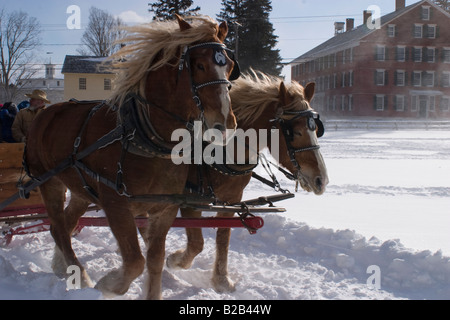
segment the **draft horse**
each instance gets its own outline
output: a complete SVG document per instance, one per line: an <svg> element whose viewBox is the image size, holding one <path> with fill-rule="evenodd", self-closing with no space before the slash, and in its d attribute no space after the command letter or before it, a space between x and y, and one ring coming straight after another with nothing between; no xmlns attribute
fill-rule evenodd
<svg viewBox="0 0 450 320"><path fill-rule="evenodd" d="M304 190L320 195L324 193L329 180L325 163L319 149L318 138L324 134L324 128L318 114L310 107L310 103L313 98L315 89L314 83L310 83L304 88L296 82L285 84L281 79L269 77L261 73L244 76L234 82L231 92L232 104L238 123L238 127L245 131L249 129L266 129L269 136L274 128L279 130L279 161L300 183ZM198 170L202 170L203 184L200 190L212 189L215 196L222 202L233 204L242 201L243 191L252 178L252 171L256 166L251 164L235 165L215 165L209 166L191 167L188 180L192 187L198 184ZM218 228L216 242L216 256L213 273L212 282L215 289L220 292L234 290L234 284L228 274L227 258L231 231L225 228ZM204 242L201 229L186 229L188 242L187 247L174 253L168 257L167 262L168 267L188 269L192 264L194 259L203 249ZM186 208L181 208L182 217L200 217L202 212ZM274 146L270 144L271 138L266 137L269 149L273 151ZM234 215L227 213L223 213L218 215L224 217Z"/></svg>
<svg viewBox="0 0 450 320"><path fill-rule="evenodd" d="M57 275L65 277L68 265L76 265L82 270L82 286L90 288L93 284L71 246L71 236L80 218L92 202L100 206L104 211L117 242L123 260L121 268L112 271L98 281L95 287L103 292L105 296L126 294L131 282L143 272L146 261L149 275L148 299L161 299L161 276L164 263L166 235L178 212L177 204L149 203L132 201L138 196L147 195L183 194L189 166L176 166L170 159L172 147L171 134L174 130L191 126L194 120L202 120L205 128L214 128L223 131L236 128L236 120L231 107L229 92L230 80L237 71L234 62L228 56L223 42L228 32L226 23L219 24L208 17L196 17L189 23L177 16L177 22L157 22L129 28L129 35L122 42L128 44L112 57L111 64L118 69L119 75L113 97L107 102L67 102L51 106L41 113L34 122L27 138L25 157L26 167L32 178L49 173L58 173L39 187L51 222L51 232L56 244L52 267ZM140 250L134 218L147 214L151 217L151 229L147 241L149 245L146 260ZM66 187L71 191L69 205L64 209ZM71 165L62 171L59 165L67 161ZM221 57L220 61L214 58L217 54Z"/></svg>

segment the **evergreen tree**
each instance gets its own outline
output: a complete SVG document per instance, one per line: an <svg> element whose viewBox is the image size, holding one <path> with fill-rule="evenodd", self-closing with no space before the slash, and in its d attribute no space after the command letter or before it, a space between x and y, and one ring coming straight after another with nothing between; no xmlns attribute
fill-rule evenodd
<svg viewBox="0 0 450 320"><path fill-rule="evenodd" d="M190 9L193 5L193 0L160 0L153 3L149 3L150 8L149 11L155 13L153 20L165 21L163 20L171 20L175 19L175 14L183 16L196 15L200 8L198 6L192 9Z"/></svg>
<svg viewBox="0 0 450 320"><path fill-rule="evenodd" d="M434 0L434 2L448 12L450 12L450 0Z"/></svg>
<svg viewBox="0 0 450 320"><path fill-rule="evenodd" d="M227 21L230 25L230 31L227 45L232 49L238 48L238 59L243 71L247 70L251 68L262 71L269 74L279 76L282 70L281 59L279 52L275 47L277 43L277 37L274 33L274 29L272 24L269 20L269 15L272 10L271 0L222 0L223 7L220 14L218 15L218 19Z"/></svg>

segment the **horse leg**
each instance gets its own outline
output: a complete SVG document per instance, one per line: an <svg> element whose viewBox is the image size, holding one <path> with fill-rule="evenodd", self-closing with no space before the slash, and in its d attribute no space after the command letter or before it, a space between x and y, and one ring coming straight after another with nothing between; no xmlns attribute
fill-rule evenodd
<svg viewBox="0 0 450 320"><path fill-rule="evenodd" d="M167 259L167 267L172 268L189 269L192 265L193 261L196 256L202 252L204 244L204 238L203 240L202 230L197 228L186 228L187 240L187 245L185 249L178 250L178 251L170 255ZM182 217L196 218L201 217L201 211L196 211L192 209L188 208L180 209Z"/></svg>
<svg viewBox="0 0 450 320"><path fill-rule="evenodd" d="M157 214L151 214L149 218L148 242L147 261L147 268L149 273L148 286L147 299L152 300L158 300L162 299L162 273L164 265L165 251L165 243L167 234L169 231L177 214L178 210L178 206L171 206L160 210L153 209L152 212L160 212Z"/></svg>
<svg viewBox="0 0 450 320"><path fill-rule="evenodd" d="M52 267L56 275L63 278L68 277L67 268L70 266L78 266L81 273L81 287L93 287L93 283L74 253L71 242L71 236L78 223L79 218L85 213L89 203L73 195L67 208L64 210L65 195L66 187L58 180L52 179L40 187L41 194L44 201L51 224L50 230L56 244L55 251L52 263Z"/></svg>
<svg viewBox="0 0 450 320"><path fill-rule="evenodd" d="M231 228L219 228L217 232L216 241L216 256L213 273L212 281L214 288L217 292L231 292L235 291L235 284L230 278L228 274L228 252L231 233ZM235 214L223 213L219 213L218 216L221 217L231 217Z"/></svg>
<svg viewBox="0 0 450 320"><path fill-rule="evenodd" d="M122 258L122 267L118 269L111 271L98 282L95 288L99 290L107 297L111 297L125 294L128 290L131 283L135 279L142 273L145 267L145 259L142 254L139 245L135 221L133 216L130 211L123 207L119 210L120 206L114 207L107 207L103 206L106 215L111 229L117 241Z"/></svg>

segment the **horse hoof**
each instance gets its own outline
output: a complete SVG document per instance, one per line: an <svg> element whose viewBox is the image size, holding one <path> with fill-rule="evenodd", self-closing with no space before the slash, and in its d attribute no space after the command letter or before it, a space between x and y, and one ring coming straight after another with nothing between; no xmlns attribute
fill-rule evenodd
<svg viewBox="0 0 450 320"><path fill-rule="evenodd" d="M212 278L212 280L213 286L216 292L221 293L230 293L236 291L235 284L228 276L217 276Z"/></svg>
<svg viewBox="0 0 450 320"><path fill-rule="evenodd" d="M109 273L105 276L96 284L95 288L101 292L105 298L113 298L119 295L123 295L129 290L129 285L125 285L122 280L123 280L123 273L119 270L114 270Z"/></svg>
<svg viewBox="0 0 450 320"><path fill-rule="evenodd" d="M168 256L167 261L166 259L166 264L168 268L176 270L185 269L189 269L192 265L192 260L190 263L188 262L183 261L185 256L184 254L184 250L180 250Z"/></svg>

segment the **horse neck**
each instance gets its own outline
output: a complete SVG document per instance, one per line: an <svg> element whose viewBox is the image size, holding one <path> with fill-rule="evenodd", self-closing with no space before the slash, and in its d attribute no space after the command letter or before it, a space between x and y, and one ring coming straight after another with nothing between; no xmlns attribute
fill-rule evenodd
<svg viewBox="0 0 450 320"><path fill-rule="evenodd" d="M274 116L271 111L271 110L276 108L272 106L268 106L265 110L258 118L253 118L249 121L243 121L239 119L239 115L237 113L237 119L238 129L242 129L245 133L248 130L255 130L257 134L258 140L258 152L261 152L264 147L260 142L260 134L269 133L272 127L272 124L270 120L274 118ZM271 141L266 141L269 143Z"/></svg>
<svg viewBox="0 0 450 320"><path fill-rule="evenodd" d="M170 141L172 133L175 129L186 128L186 123L181 120L190 121L189 106L193 106L193 101L191 95L185 93L190 93L190 88L184 89L177 85L177 79L173 76L177 74L175 67L165 66L156 71L150 72L147 78L145 89L145 97L149 104L149 112L152 123L155 129L165 141Z"/></svg>

